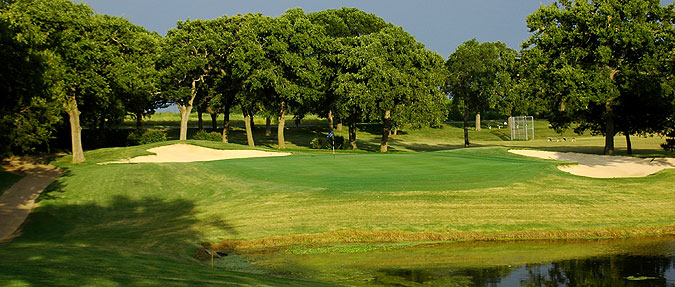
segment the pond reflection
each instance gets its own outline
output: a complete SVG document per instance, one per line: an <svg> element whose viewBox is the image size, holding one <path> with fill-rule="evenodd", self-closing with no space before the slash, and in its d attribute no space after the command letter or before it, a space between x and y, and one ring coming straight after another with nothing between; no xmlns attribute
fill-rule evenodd
<svg viewBox="0 0 675 287"><path fill-rule="evenodd" d="M391 269L379 270L380 275L375 277L372 283L376 285L405 286L415 286L419 284L426 286L590 286L654 286L675 287L675 258L664 256L638 256L616 255L618 256L599 257L532 264L516 267L470 268L466 269L459 268L443 269Z"/></svg>
<svg viewBox="0 0 675 287"><path fill-rule="evenodd" d="M376 251L350 253L348 246L339 248L344 252L333 252L305 254L276 253L251 258L257 267L273 274L287 275L358 286L654 286L675 287L675 236L652 238L582 241L469 242L444 244L429 244Z"/></svg>

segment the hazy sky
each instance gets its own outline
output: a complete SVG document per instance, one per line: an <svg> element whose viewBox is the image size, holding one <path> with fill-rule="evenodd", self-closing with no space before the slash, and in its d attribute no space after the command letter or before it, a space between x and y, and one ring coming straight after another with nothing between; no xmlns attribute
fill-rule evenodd
<svg viewBox="0 0 675 287"><path fill-rule="evenodd" d="M289 8L301 7L307 12L311 12L334 8L353 7L375 14L386 21L402 27L419 41L425 44L428 49L438 52L445 58L462 42L475 38L480 42L493 41L502 41L512 48L519 49L520 45L528 36L525 20L526 16L539 8L541 4L550 4L552 0L372 0L353 1L321 0L143 0L81 0L99 13L115 16L124 16L136 24L164 35L166 31L174 27L178 20L193 19L212 19L220 16L250 13L260 13L270 16L279 16ZM662 1L662 3L671 3L675 0Z"/></svg>

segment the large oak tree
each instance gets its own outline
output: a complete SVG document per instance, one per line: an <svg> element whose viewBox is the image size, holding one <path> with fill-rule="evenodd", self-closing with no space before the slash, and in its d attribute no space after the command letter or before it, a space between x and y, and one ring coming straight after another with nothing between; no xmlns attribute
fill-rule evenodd
<svg viewBox="0 0 675 287"><path fill-rule="evenodd" d="M530 73L539 87L538 94L550 110L549 119L554 128L561 129L573 123L579 124L579 129L588 129L605 135L604 154L615 154L614 137L618 130L628 134L644 130L644 126L637 126L629 114L641 111L643 117L660 117L660 113L644 113L645 107L634 109L621 103L654 103L659 101L663 105L668 105L667 97L657 90L645 90L644 84L660 86L662 75L656 72L652 63L658 62L654 57L662 57L663 53L672 47L673 21L672 17L674 5L663 7L658 0L642 0L630 1L608 0L577 1L561 0L541 8L527 17L527 24L532 35L524 45ZM655 118L650 122L663 122Z"/></svg>

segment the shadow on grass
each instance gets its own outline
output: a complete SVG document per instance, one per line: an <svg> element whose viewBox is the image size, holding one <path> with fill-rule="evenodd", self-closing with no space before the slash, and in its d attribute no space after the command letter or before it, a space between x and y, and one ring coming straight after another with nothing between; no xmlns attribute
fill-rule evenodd
<svg viewBox="0 0 675 287"><path fill-rule="evenodd" d="M294 285L315 286L316 282L310 284L303 281L296 281L259 274L251 274L212 269L190 257L204 240L203 229L219 229L229 236L237 236L237 229L218 216L205 219L199 219L196 203L183 199L168 200L152 198L133 198L122 196L114 196L108 199L81 199L87 203L80 203L76 200L66 200L63 189L63 185L58 181L41 195L41 206L35 209L26 222L23 234L12 242L0 246L0 286L16 285L33 286L191 286L232 285Z"/></svg>

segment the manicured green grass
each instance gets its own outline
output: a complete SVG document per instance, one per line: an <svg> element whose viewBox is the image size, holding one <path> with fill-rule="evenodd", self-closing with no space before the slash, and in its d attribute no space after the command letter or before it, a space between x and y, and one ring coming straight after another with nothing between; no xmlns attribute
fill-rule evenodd
<svg viewBox="0 0 675 287"><path fill-rule="evenodd" d="M511 154L503 146L420 153L398 153L388 154L343 152L336 155L296 148L293 156L192 163L126 164L97 165L96 163L148 154L147 149L161 144L88 151L86 164L72 165L66 156L55 163L68 172L43 193L38 206L30 216L22 236L11 243L0 246L0 285L21 286L56 285L128 286L182 286L230 284L269 285L317 285L313 282L285 280L262 274L240 273L222 268L211 270L208 262L199 262L191 256L205 242L237 241L243 251L303 243L309 236L328 247L350 242L434 241L429 238L506 238L516 236L533 239L579 234L583 237L622 235L622 230L638 229L645 234L671 226L675 220L675 196L672 192L675 170L667 170L645 178L623 179L593 179L573 176L555 169L557 162L529 158ZM246 149L242 145L199 141L189 141L195 144L224 149ZM548 146L550 142L514 142L518 146L529 144ZM425 137L411 132L407 135L418 141ZM652 146L639 139L634 145ZM292 273L274 272L278 275L298 275Z"/></svg>
<svg viewBox="0 0 675 287"><path fill-rule="evenodd" d="M0 196L9 188L15 183L19 181L22 177L22 176L11 173L4 171L0 166Z"/></svg>

